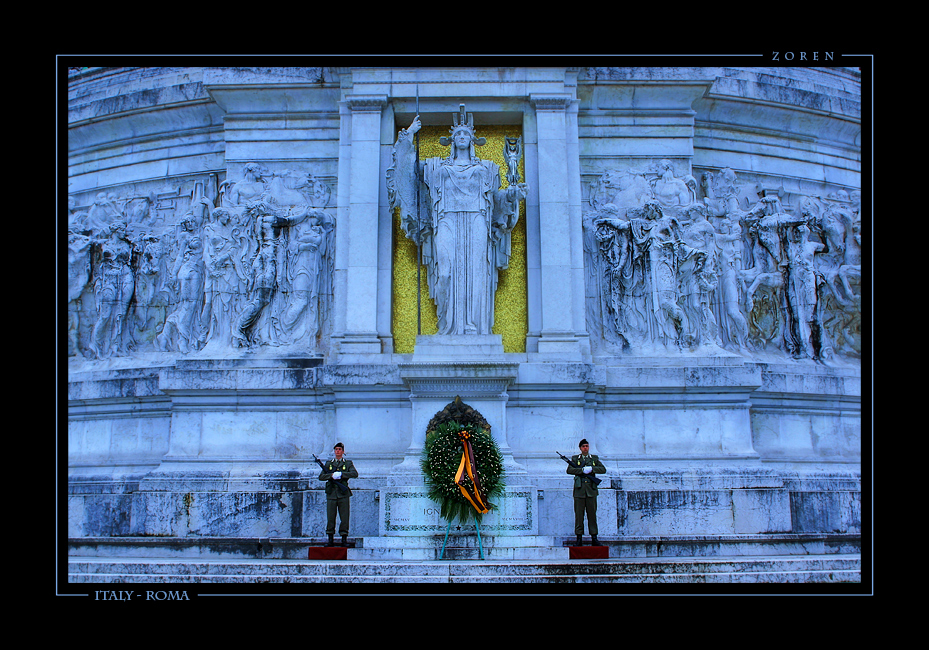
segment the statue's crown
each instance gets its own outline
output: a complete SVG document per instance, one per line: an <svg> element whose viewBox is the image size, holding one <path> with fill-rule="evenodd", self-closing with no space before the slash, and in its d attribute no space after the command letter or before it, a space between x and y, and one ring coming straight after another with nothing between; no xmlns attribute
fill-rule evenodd
<svg viewBox="0 0 929 650"><path fill-rule="evenodd" d="M459 114L453 114L453 125L449 132L453 133L462 128L467 129L473 136L474 132L474 121L473 114L466 113L465 104L461 103L459 107Z"/></svg>
<svg viewBox="0 0 929 650"><path fill-rule="evenodd" d="M453 125L449 132L453 135L464 128L471 136L473 144L477 146L482 146L487 143L485 138L479 138L475 137L474 120L473 113L467 113L465 109L465 104L461 103L459 107L459 112L453 115ZM452 143L452 139L447 137L441 137L439 143L443 146L448 146Z"/></svg>

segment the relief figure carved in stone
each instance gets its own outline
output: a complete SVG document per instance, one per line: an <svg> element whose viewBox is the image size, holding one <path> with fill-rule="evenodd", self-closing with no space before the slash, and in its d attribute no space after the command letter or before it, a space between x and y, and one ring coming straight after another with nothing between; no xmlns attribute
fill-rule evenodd
<svg viewBox="0 0 929 650"><path fill-rule="evenodd" d="M707 208L701 203L694 203L685 211L690 223L683 227L682 238L685 244L699 252L683 262L679 277L681 297L680 301L687 316L689 327L684 334L684 343L691 348L698 348L704 345L718 345L718 325L713 308L713 293L718 285L718 249L715 231L707 220Z"/></svg>
<svg viewBox="0 0 929 650"><path fill-rule="evenodd" d="M124 327L129 315L130 304L135 290L134 264L141 249L140 242L127 238L127 223L118 219L102 229L101 237L94 240L96 260L93 292L97 313L90 340L90 348L96 358L104 359L117 354L126 354L131 346L128 329Z"/></svg>
<svg viewBox="0 0 929 650"><path fill-rule="evenodd" d="M690 174L682 178L675 177L673 166L670 160L664 159L658 163L658 177L652 181L655 197L660 204L666 208L678 206L683 207L691 206L696 200L696 181Z"/></svg>
<svg viewBox="0 0 929 650"><path fill-rule="evenodd" d="M170 268L162 237L154 234L144 234L141 238L141 256L135 274L136 285L134 305L135 316L134 321L133 337L140 344L153 341L163 327L172 298L172 292L168 284Z"/></svg>
<svg viewBox="0 0 929 650"><path fill-rule="evenodd" d="M258 163L249 163L244 166L243 173L243 181L225 183L223 188L221 205L226 207L243 206L250 201L258 199L266 190L267 186L264 180L265 172Z"/></svg>
<svg viewBox="0 0 929 650"><path fill-rule="evenodd" d="M177 248L175 262L170 272L169 281L176 299L172 310L168 315L163 329L156 339L156 345L159 350L187 353L194 351L198 348L201 335L200 307L202 303L203 291L203 244L195 218L192 213L188 213L182 220L177 238Z"/></svg>
<svg viewBox="0 0 929 650"><path fill-rule="evenodd" d="M68 238L68 355L77 355L80 346L78 335L80 324L81 296L90 281L91 273L91 247L92 241L90 237L69 229Z"/></svg>
<svg viewBox="0 0 929 650"><path fill-rule="evenodd" d="M334 223L322 210L316 210L308 220L297 226L287 251L287 277L290 285L289 302L280 317L281 336L287 344L302 340L315 340L320 328L320 319L324 317L330 298L325 294L328 278L332 276L329 264L332 260L330 248Z"/></svg>
<svg viewBox="0 0 929 650"><path fill-rule="evenodd" d="M274 208L267 199L261 198L247 204L246 211L257 247L250 263L248 272L247 303L236 321L232 334L236 346L247 347L265 344L281 345L280 332L280 312L273 310L267 315L265 310L277 296L276 291L282 278L288 277L284 273L287 248L285 231L294 227L311 217L321 222L328 218L321 211L307 206L295 214L286 214Z"/></svg>
<svg viewBox="0 0 929 650"><path fill-rule="evenodd" d="M787 236L788 284L787 293L795 330L793 335L797 346L797 356L801 355L810 358L817 358L821 355L823 347L822 326L818 296L822 275L816 272L814 266L814 255L826 249L823 244L809 240L809 229L803 222L788 230Z"/></svg>
<svg viewBox="0 0 929 650"><path fill-rule="evenodd" d="M634 345L647 346L654 343L677 346L694 343L702 337L693 330L700 325L691 322L681 303L681 286L690 283L692 277L705 263L707 254L688 245L683 240L680 223L675 219L665 216L658 201L650 200L643 208L630 211L632 217L628 221L605 216L594 220L601 242L610 241L613 249L619 241L622 251L611 250L612 260L618 257L616 270L611 267L611 277L623 277L620 265L631 259L630 281L610 285L611 304L626 311L624 338ZM622 239L612 235L611 229L623 234ZM687 266L686 262L693 260L694 264Z"/></svg>
<svg viewBox="0 0 929 650"><path fill-rule="evenodd" d="M811 235L818 235L826 247L816 257L818 270L824 278L819 287L824 341L824 353L832 353L860 355L861 253L861 224L857 216L857 209L853 202L830 202L821 209L822 214L818 216L816 206L809 206Z"/></svg>
<svg viewBox="0 0 929 650"><path fill-rule="evenodd" d="M746 349L749 330L747 321L741 309L741 294L739 274L742 267L742 239L741 224L723 215L716 223L717 266L718 276L713 304L717 320L720 344L723 348L738 350Z"/></svg>
<svg viewBox="0 0 929 650"><path fill-rule="evenodd" d="M201 318L200 332L201 336L200 344L207 347L225 349L232 345L232 325L234 316L238 313L238 296L243 274L237 262L236 229L231 210L220 206L211 211L210 218L204 228L203 240L204 280L204 299Z"/></svg>

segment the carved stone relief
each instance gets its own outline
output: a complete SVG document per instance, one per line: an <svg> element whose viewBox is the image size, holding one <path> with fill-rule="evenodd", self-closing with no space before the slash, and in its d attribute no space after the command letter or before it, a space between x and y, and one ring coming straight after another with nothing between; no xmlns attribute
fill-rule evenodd
<svg viewBox="0 0 929 650"><path fill-rule="evenodd" d="M589 185L590 210L584 217L588 328L599 354L666 354L670 352L719 352L723 350L752 356L769 355L819 361L860 357L861 238L860 193L838 190L825 197L775 192L757 187L753 201L731 168L703 174L699 187L693 175L677 176L668 160L647 171L607 171Z"/></svg>
<svg viewBox="0 0 929 650"><path fill-rule="evenodd" d="M116 188L87 197L69 199L68 231L68 354L77 361L152 354L224 356L277 348L276 353L323 353L323 330L330 325L335 219L325 211L332 193L328 185L305 171L283 170L276 174L250 162L239 180L219 182L217 176L177 181L177 186L140 191L136 186Z"/></svg>

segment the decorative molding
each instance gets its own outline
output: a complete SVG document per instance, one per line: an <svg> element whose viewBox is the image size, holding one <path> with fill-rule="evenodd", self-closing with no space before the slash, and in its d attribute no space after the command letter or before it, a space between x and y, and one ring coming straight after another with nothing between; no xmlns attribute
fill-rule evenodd
<svg viewBox="0 0 929 650"><path fill-rule="evenodd" d="M562 95L530 95L530 103L535 107L537 111L565 111L574 100L569 94Z"/></svg>
<svg viewBox="0 0 929 650"><path fill-rule="evenodd" d="M345 97L345 102L350 110L358 112L380 112L387 104L387 96L383 95L355 95Z"/></svg>
<svg viewBox="0 0 929 650"><path fill-rule="evenodd" d="M437 377L430 379L415 379L409 381L411 388L411 397L462 395L466 397L478 397L482 396L491 397L505 396L506 390L510 383L509 379L450 379Z"/></svg>

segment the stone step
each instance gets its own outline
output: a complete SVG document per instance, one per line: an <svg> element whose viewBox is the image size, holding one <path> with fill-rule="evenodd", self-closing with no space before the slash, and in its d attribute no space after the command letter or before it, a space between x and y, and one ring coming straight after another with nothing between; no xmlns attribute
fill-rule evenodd
<svg viewBox="0 0 929 650"><path fill-rule="evenodd" d="M861 560L859 555L827 555L795 557L774 556L766 557L631 559L544 561L422 561L418 562L254 560L200 560L188 561L153 558L144 560L69 558L68 583L244 583L259 582L282 583L322 583L337 580L341 583L567 583L578 582L621 583L807 583L860 582Z"/></svg>
<svg viewBox="0 0 929 650"><path fill-rule="evenodd" d="M365 538L363 547L349 550L348 560L395 560L404 561L484 559L491 560L565 560L569 558L568 550L557 544L553 536L484 536L479 540L476 535L451 534L447 539L441 535Z"/></svg>
<svg viewBox="0 0 929 650"><path fill-rule="evenodd" d="M769 534L765 535L745 535L624 537L599 537L600 542L607 546L609 558L647 559L652 558L688 558L827 555L834 554L860 554L860 535ZM182 560L239 559L269 560L276 559L306 560L308 549L324 545L327 538L205 538L112 537L108 538L72 538L68 540L69 557L144 558L158 557ZM360 561L392 560L403 561L422 561L444 559L480 559L480 550L476 535L451 534L448 538L445 556L440 558L444 535L349 538L348 560ZM485 560L569 560L569 546L575 542L575 536L488 536L481 536Z"/></svg>

